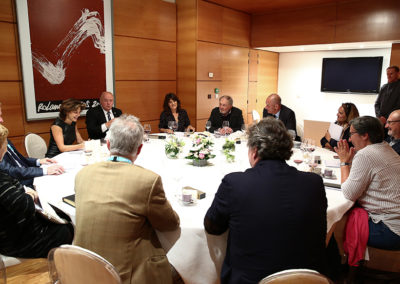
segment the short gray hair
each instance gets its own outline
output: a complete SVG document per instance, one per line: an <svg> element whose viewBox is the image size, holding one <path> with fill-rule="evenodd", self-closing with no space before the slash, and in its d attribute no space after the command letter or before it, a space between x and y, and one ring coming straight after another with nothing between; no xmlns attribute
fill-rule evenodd
<svg viewBox="0 0 400 284"><path fill-rule="evenodd" d="M384 133L384 129L382 124L378 118L370 116L363 116L354 119L350 121L350 125L355 129L358 134L363 135L367 133L369 138L369 140L372 144L381 143L383 140L385 135Z"/></svg>
<svg viewBox="0 0 400 284"><path fill-rule="evenodd" d="M233 101L232 97L231 97L227 95L224 95L220 97L219 100L220 102L223 98L226 99L231 106L233 105Z"/></svg>
<svg viewBox="0 0 400 284"><path fill-rule="evenodd" d="M125 114L115 119L110 128L107 137L110 143L110 150L111 154L116 154L124 156L130 156L135 157L137 153L138 147L142 144L143 136L143 128L138 118L132 115Z"/></svg>
<svg viewBox="0 0 400 284"><path fill-rule="evenodd" d="M276 119L271 117L267 117L262 120L256 124L251 125L248 130L248 142L247 144L249 148L256 148L258 157L262 160L289 160L294 151L292 151L293 143L292 138L286 129L282 121Z"/></svg>

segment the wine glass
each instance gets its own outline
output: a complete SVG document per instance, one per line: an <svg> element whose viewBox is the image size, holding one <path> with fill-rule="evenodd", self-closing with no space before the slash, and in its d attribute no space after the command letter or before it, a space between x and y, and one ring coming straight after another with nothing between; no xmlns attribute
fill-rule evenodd
<svg viewBox="0 0 400 284"><path fill-rule="evenodd" d="M210 120L209 119L206 123L206 129L209 133L209 129L211 128L211 124L212 125Z"/></svg>
<svg viewBox="0 0 400 284"><path fill-rule="evenodd" d="M296 137L296 133L295 130L291 129L289 129L288 132L290 135L293 141L294 141Z"/></svg>
<svg viewBox="0 0 400 284"><path fill-rule="evenodd" d="M246 131L246 127L247 129L246 124L242 124L241 129L241 131L245 133Z"/></svg>
<svg viewBox="0 0 400 284"><path fill-rule="evenodd" d="M149 140L149 136L148 136L151 132L151 125L149 124L144 124L143 127L145 135L145 142L148 142Z"/></svg>
<svg viewBox="0 0 400 284"><path fill-rule="evenodd" d="M176 121L172 121L172 129L174 132L177 131L178 127L178 125Z"/></svg>
<svg viewBox="0 0 400 284"><path fill-rule="evenodd" d="M172 121L168 121L168 128L172 130L173 129L173 125L174 121L170 120Z"/></svg>
<svg viewBox="0 0 400 284"><path fill-rule="evenodd" d="M225 136L227 136L227 130L229 127L229 121L223 121L222 123L222 127L224 130Z"/></svg>

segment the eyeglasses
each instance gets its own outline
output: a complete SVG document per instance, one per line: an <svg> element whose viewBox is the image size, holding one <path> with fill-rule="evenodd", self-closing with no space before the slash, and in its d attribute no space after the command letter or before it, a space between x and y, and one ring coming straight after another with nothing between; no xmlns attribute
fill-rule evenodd
<svg viewBox="0 0 400 284"><path fill-rule="evenodd" d="M354 131L356 132L350 132L350 137L355 134L359 132Z"/></svg>
<svg viewBox="0 0 400 284"><path fill-rule="evenodd" d="M385 122L389 125L390 125L396 122L400 122L400 120L391 120L393 121L388 120Z"/></svg>

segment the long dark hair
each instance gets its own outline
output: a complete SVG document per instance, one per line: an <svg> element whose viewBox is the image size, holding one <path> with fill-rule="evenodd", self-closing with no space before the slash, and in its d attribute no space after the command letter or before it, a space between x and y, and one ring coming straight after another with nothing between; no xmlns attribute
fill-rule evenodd
<svg viewBox="0 0 400 284"><path fill-rule="evenodd" d="M165 112L171 112L171 110L168 104L171 99L174 101L176 101L178 103L177 107L177 111L178 113L181 109L181 103L179 99L176 94L172 93L167 93L165 97L163 107Z"/></svg>

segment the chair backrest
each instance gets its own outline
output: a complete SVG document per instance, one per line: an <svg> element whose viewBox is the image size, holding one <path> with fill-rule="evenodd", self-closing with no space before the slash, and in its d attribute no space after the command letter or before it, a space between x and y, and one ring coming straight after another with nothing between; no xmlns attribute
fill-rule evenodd
<svg viewBox="0 0 400 284"><path fill-rule="evenodd" d="M46 143L44 139L38 135L33 133L30 133L25 136L25 145L26 151L29 157L31 158L35 158L39 159L44 158L47 151L47 147Z"/></svg>
<svg viewBox="0 0 400 284"><path fill-rule="evenodd" d="M0 284L6 283L6 268L3 261L1 254L0 256Z"/></svg>
<svg viewBox="0 0 400 284"><path fill-rule="evenodd" d="M95 253L77 246L71 245L64 245L53 249L48 253L49 271L50 279L51 283L55 283L58 281L63 284L81 284L87 283L106 284L120 284L121 280L119 274L113 265L101 256Z"/></svg>
<svg viewBox="0 0 400 284"><path fill-rule="evenodd" d="M252 111L252 115L253 121L258 122L259 122L261 118L259 113L257 112L259 111L253 110Z"/></svg>
<svg viewBox="0 0 400 284"><path fill-rule="evenodd" d="M367 250L368 248L369 260L365 261L363 266L372 269L391 272L400 273L400 250L385 250L367 246Z"/></svg>
<svg viewBox="0 0 400 284"><path fill-rule="evenodd" d="M314 270L304 269L288 269L268 276L260 281L259 284L282 284L286 283L305 284L334 284L331 280L318 272Z"/></svg>

